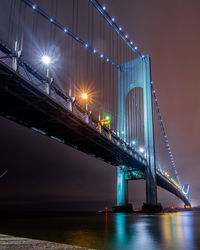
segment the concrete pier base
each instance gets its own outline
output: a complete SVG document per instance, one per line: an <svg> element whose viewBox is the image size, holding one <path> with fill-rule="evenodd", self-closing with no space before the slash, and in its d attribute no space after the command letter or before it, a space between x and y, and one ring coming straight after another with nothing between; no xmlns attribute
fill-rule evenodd
<svg viewBox="0 0 200 250"><path fill-rule="evenodd" d="M151 213L158 213L163 211L162 205L159 203L158 203L155 205L151 205L144 203L142 207L142 212Z"/></svg>
<svg viewBox="0 0 200 250"><path fill-rule="evenodd" d="M124 213L133 212L132 204L128 204L126 205L119 205L113 206L112 211L115 212L123 212Z"/></svg>

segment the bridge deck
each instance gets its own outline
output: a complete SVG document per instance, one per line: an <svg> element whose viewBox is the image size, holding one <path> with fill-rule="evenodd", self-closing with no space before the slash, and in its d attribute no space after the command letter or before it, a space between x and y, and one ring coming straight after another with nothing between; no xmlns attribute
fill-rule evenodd
<svg viewBox="0 0 200 250"><path fill-rule="evenodd" d="M60 103L46 94L16 72L0 61L0 114L5 117L13 120L21 124L30 128L33 127L45 132L46 135L55 138L59 138L60 141L86 153L101 159L115 166L122 165L135 169L144 170L146 167L144 163L136 159L122 148L98 132L98 131L78 117L72 112L66 108Z"/></svg>
<svg viewBox="0 0 200 250"><path fill-rule="evenodd" d="M157 172L156 174L157 178L157 185L172 193L179 198L186 204L184 205L191 205L187 197L188 196L185 196L183 192L180 190L174 187L174 185L168 181L165 177Z"/></svg>

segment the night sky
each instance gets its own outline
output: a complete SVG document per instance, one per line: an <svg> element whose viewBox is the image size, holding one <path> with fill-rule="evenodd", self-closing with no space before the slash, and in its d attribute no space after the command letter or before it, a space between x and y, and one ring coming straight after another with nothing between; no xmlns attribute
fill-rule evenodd
<svg viewBox="0 0 200 250"><path fill-rule="evenodd" d="M108 8L108 12L116 18L122 26L138 45L143 52L151 54L152 68L152 77L157 94L159 104L171 148L182 184L187 183L191 185L192 202L194 206L200 205L199 191L200 187L199 181L200 173L199 163L200 159L200 138L199 134L200 122L200 100L199 95L200 89L199 66L200 51L199 47L200 41L199 27L200 23L200 2L196 0L151 0L108 0L103 1ZM61 210L88 210L101 209L107 204L110 208L116 201L116 168L90 157L67 146L61 144L37 133L5 119L0 117L0 133L1 171L8 169L8 174L0 180L0 209L38 209ZM141 206L145 199L145 181L132 181L129 185L129 199L135 208ZM164 190L158 189L158 201L165 205L183 205L180 201L173 195Z"/></svg>

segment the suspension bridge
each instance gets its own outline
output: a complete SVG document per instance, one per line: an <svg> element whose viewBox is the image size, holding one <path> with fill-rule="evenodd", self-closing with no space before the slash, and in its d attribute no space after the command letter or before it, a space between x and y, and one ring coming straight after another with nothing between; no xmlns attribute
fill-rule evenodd
<svg viewBox="0 0 200 250"><path fill-rule="evenodd" d="M117 171L117 204L114 208L115 211L127 211L133 209L128 202L128 181L142 179L146 179L146 202L143 206L143 210L158 211L162 208L157 201L157 185L171 192L184 202L186 208L191 206L190 186L188 184L182 185L180 181L163 122L156 94L151 76L151 63L150 56L142 53L135 43L109 13L106 7L96 0L70 0L64 3L62 0L52 1L46 6L43 1L19 0L2 1L0 20L1 25L0 50L0 112L1 116L23 125L35 131L106 162L116 167Z"/></svg>

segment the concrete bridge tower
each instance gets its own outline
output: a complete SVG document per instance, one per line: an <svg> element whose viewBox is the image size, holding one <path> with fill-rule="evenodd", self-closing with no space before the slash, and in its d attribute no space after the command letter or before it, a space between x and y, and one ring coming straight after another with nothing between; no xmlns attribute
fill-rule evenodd
<svg viewBox="0 0 200 250"><path fill-rule="evenodd" d="M145 56L137 58L133 60L120 65L118 72L118 128L119 134L124 140L127 133L128 133L126 124L127 120L126 113L126 99L129 92L134 88L138 87L143 89L144 122L144 138L145 144L146 158L148 163L148 167L145 174L146 178L146 202L143 206L143 209L149 211L156 211L161 209L161 205L157 204L157 186L156 181L155 162L154 139L153 123L152 100L151 80L150 67L150 59L149 55L145 55ZM125 166L118 166L117 173L117 206L113 208L116 211L128 211L132 209L132 206L128 202L128 181L125 174L126 168Z"/></svg>

